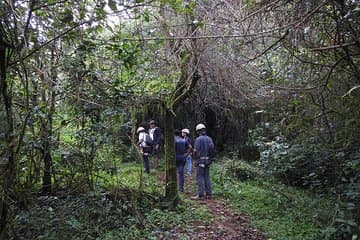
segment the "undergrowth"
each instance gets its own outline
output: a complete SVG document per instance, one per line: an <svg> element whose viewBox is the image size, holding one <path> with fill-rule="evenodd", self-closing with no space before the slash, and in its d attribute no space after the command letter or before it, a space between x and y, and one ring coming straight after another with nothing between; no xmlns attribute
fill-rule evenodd
<svg viewBox="0 0 360 240"><path fill-rule="evenodd" d="M300 240L331 239L326 232L327 226L331 225L335 214L334 205L334 201L319 195L312 194L302 189L298 189L275 182L271 177L266 175L252 166L240 160L223 159L220 163L213 165L212 174L214 188L218 195L228 200L229 204L233 205L236 210L242 213L246 213L251 216L253 225L265 233L266 236L274 240ZM250 176L245 178L242 176Z"/></svg>
<svg viewBox="0 0 360 240"><path fill-rule="evenodd" d="M148 175L142 175L139 164L129 163L122 164L116 176L102 176L95 190L84 192L74 192L69 189L57 192L50 196L39 196L33 195L26 207L20 209L14 205L12 211L14 215L9 225L9 239L24 239L28 240L35 239L110 239L167 239L176 237L178 239L188 239L189 232L193 231L194 222L208 223L212 221L211 215L201 206L193 206L192 202L184 198L180 205L173 211L162 210L158 207L163 191L163 183L159 182L155 173Z"/></svg>
<svg viewBox="0 0 360 240"><path fill-rule="evenodd" d="M148 175L142 175L139 164L128 163L121 165L116 176L110 177L104 175L98 183L96 189L83 193L67 191L50 196L33 196L28 205L21 209L13 209L14 218L10 225L11 239L180 239L189 239L198 224L211 224L214 218L205 207L195 203L181 194L182 202L174 211L161 210L159 206L163 192L163 183L159 181L155 173ZM252 224L266 235L269 239L278 240L296 240L331 239L331 234L328 228L334 220L335 213L334 202L325 197L277 183L270 177L256 168L243 161L223 158L220 162L215 162L211 168L214 197L220 199L226 199L236 212L251 216Z"/></svg>

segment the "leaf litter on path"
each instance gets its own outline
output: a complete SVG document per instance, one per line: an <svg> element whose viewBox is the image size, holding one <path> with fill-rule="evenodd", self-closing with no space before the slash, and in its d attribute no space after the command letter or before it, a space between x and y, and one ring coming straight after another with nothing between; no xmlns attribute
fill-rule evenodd
<svg viewBox="0 0 360 240"><path fill-rule="evenodd" d="M204 222L196 221L190 221L188 229L180 230L179 235L188 237L188 239L197 239L201 240L205 239L216 240L264 240L268 239L259 231L251 226L251 222L250 217L245 214L240 214L236 213L220 198L210 198L212 199L191 200L196 204L200 204L207 209L210 214L213 215L213 222L205 224ZM190 199L194 194L194 190L189 188L196 186L194 177L186 177L185 184L188 190L185 191L184 195ZM159 179L163 180L162 174L160 174ZM180 239L175 237L171 239Z"/></svg>

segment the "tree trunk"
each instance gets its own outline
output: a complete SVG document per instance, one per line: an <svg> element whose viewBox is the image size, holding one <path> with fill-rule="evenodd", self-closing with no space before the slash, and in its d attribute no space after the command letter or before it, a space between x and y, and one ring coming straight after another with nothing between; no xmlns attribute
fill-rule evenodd
<svg viewBox="0 0 360 240"><path fill-rule="evenodd" d="M42 127L42 139L43 147L42 151L44 166L43 180L42 187L42 192L45 193L50 193L52 189L52 158L51 154L52 140L52 127L53 115L55 108L55 90L52 90L51 93L50 105L50 109L48 111L47 118L42 120L41 129Z"/></svg>
<svg viewBox="0 0 360 240"><path fill-rule="evenodd" d="M5 104L4 105L6 115L6 119L5 136L4 138L6 145L5 155L4 153L6 163L3 172L2 181L3 179L0 200L0 237L1 237L6 226L7 220L8 206L6 197L10 195L16 175L16 164L14 136L14 122L12 100L11 95L8 88L6 72L7 68L6 55L6 49L1 38L0 39L0 88L2 99L1 103Z"/></svg>
<svg viewBox="0 0 360 240"><path fill-rule="evenodd" d="M56 58L56 42L54 42L51 51L51 60L50 65L51 63L50 81L43 75L40 77L43 83L42 100L43 105L48 105L50 102L50 106L47 112L46 118L42 120L41 124L42 134L42 141L43 147L42 151L44 166L42 190L43 193L50 193L52 190L52 147L53 125L53 117L55 110L56 91L55 89L57 80L56 63L57 65ZM49 89L49 94L46 94L47 89L44 87L46 82L50 84Z"/></svg>
<svg viewBox="0 0 360 240"><path fill-rule="evenodd" d="M171 209L176 207L179 202L179 198L177 188L177 177L176 166L175 153L174 132L173 123L174 117L172 113L166 109L164 119L164 129L165 151L165 157L166 175L165 198L167 207Z"/></svg>
<svg viewBox="0 0 360 240"><path fill-rule="evenodd" d="M50 193L52 188L51 185L52 185L51 180L51 170L52 160L49 143L47 142L43 144L46 145L43 153L44 169L43 177L42 190L43 193ZM49 140L44 140L47 141Z"/></svg>

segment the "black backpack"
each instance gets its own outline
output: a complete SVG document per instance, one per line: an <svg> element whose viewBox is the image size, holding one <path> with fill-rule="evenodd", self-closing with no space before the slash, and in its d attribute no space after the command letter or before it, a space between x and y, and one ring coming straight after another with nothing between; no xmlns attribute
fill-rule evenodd
<svg viewBox="0 0 360 240"><path fill-rule="evenodd" d="M146 145L151 146L152 146L152 140L149 134L147 133L145 133L144 137L144 141Z"/></svg>

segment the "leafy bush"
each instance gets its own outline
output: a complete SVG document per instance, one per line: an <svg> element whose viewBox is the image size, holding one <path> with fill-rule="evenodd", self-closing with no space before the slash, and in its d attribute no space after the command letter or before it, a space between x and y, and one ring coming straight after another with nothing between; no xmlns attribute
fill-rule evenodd
<svg viewBox="0 0 360 240"><path fill-rule="evenodd" d="M224 162L223 163L222 174L228 177L229 177L240 180L241 181L251 180L259 178L262 174L260 170L245 162L240 160L229 160Z"/></svg>
<svg viewBox="0 0 360 240"><path fill-rule="evenodd" d="M256 164L274 177L284 183L295 186L308 188L319 193L326 194L332 196L338 196L343 203L335 207L334 219L324 231L324 235L328 239L348 239L349 237L359 235L360 209L360 178L358 173L360 168L360 153L351 149L345 150L339 150L328 148L319 144L316 137L310 137L302 140L301 144L294 141L290 141L284 136L277 134L278 128L269 129L270 123L268 127L264 126L258 128L251 132L251 142L249 143L258 147L260 152L260 159Z"/></svg>
<svg viewBox="0 0 360 240"><path fill-rule="evenodd" d="M273 182L273 178L263 174L253 180L243 181L239 181L230 170L234 163L242 162L240 160L224 159L218 165L214 165L212 177L215 192L228 200L239 212L249 214L254 225L265 233L267 237L272 239L303 240L323 239L321 230L330 224L333 216L332 207L333 202L319 195L312 194L303 189L300 190L286 185ZM255 167L251 168L256 171Z"/></svg>
<svg viewBox="0 0 360 240"><path fill-rule="evenodd" d="M120 226L128 226L137 222L133 216L131 207L128 203L112 201L106 197L104 193L91 192L86 194L76 195L69 194L62 196L44 196L38 197L36 204L31 205L30 209L19 211L11 224L15 232L10 239L74 239L78 238L85 239L95 239L102 235L102 231L110 231L116 229Z"/></svg>
<svg viewBox="0 0 360 240"><path fill-rule="evenodd" d="M15 239L130 239L166 239L182 237L186 239L194 229L190 227L194 222L210 223L212 219L210 214L200 205L193 206L194 202L184 199L181 204L173 211L162 210L158 208L163 192L163 184L158 181L158 176L152 173L141 178L142 164L127 163L119 165L119 171L116 177L116 181L105 181L95 187L94 191L74 191L69 188L58 189L53 195L45 196L38 196L28 193L26 204L21 209L18 202L13 204L10 211L12 215L7 234L10 240Z"/></svg>

